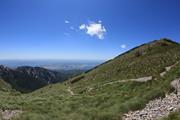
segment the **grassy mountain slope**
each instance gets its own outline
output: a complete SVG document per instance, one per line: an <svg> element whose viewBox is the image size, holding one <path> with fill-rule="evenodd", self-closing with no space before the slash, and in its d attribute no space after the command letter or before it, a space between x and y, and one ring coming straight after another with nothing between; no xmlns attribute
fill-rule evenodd
<svg viewBox="0 0 180 120"><path fill-rule="evenodd" d="M87 87L87 86L91 87L92 86L97 85L97 83L102 83L112 81L122 80L127 79L131 79L143 77L152 76L157 78L159 77L159 73L165 70L165 67L169 66L176 63L180 58L180 49L179 44L172 41L170 41L166 39L161 39L163 40L155 41L151 42L147 44L144 44L129 51L121 55L120 55L114 59L103 64L99 66L95 69L92 69L91 71L76 77L70 81L75 84L78 80L77 85L75 85L76 89L78 87L82 90L83 86Z"/></svg>
<svg viewBox="0 0 180 120"><path fill-rule="evenodd" d="M115 84L110 85L103 88L97 89L93 91L74 95L75 96L70 95L67 90L69 86L65 84L58 84L46 87L39 90L30 94L22 95L20 100L15 102L5 103L8 107L16 108L18 103L18 108L23 109L24 113L22 115L19 120L26 120L31 118L31 120L36 120L41 119L46 120L51 119L56 120L63 119L67 120L71 119L76 120L82 120L86 119L93 120L107 120L111 119L117 120L121 119L122 115L130 110L134 110L139 109L144 107L146 103L151 100L158 97L163 97L167 93L169 93L173 91L170 86L170 82L175 79L180 77L180 63L174 68L168 72L164 78L159 79L156 81L150 81L145 83L131 82Z"/></svg>
<svg viewBox="0 0 180 120"><path fill-rule="evenodd" d="M178 111L173 113L172 113L167 117L161 120L180 120L180 111Z"/></svg>
<svg viewBox="0 0 180 120"><path fill-rule="evenodd" d="M11 85L10 85L1 78L0 79L0 91L5 91L12 90Z"/></svg>
<svg viewBox="0 0 180 120"><path fill-rule="evenodd" d="M110 61L105 63L90 71L74 78L69 81L48 86L40 89L32 93L26 94L11 93L9 92L4 95L0 95L0 109L19 109L23 110L23 114L16 120L71 120L117 120L121 119L122 115L127 112L131 110L135 110L143 108L148 101L159 97L163 97L167 93L174 91L170 86L171 81L180 77L180 45L171 41L167 40L161 40L146 44L129 51L125 54L121 55ZM123 83L119 82L114 84L110 84L106 86L101 86L103 83L120 80L134 78L145 77L148 76L153 76L153 80L146 82L125 82ZM178 62L178 64L169 71L167 73L163 78L158 75L165 70L165 66L166 67L174 64ZM71 94L70 90L74 92L75 96ZM89 88L95 88L90 90Z"/></svg>

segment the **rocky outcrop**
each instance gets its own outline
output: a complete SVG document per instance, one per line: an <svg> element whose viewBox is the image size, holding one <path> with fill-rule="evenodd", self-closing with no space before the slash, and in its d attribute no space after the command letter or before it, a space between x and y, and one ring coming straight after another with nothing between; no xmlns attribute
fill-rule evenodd
<svg viewBox="0 0 180 120"><path fill-rule="evenodd" d="M180 78L178 79L177 79L171 82L171 86L175 89L175 91L178 95L179 97L180 95Z"/></svg>
<svg viewBox="0 0 180 120"><path fill-rule="evenodd" d="M122 119L125 120L158 120L169 115L169 113L174 112L179 109L180 109L180 79L177 79L171 82L171 86L176 90L176 93L171 93L170 95L166 95L166 97L165 98L161 98L153 100L148 103L144 109L135 111L130 111L129 113L125 114L124 115Z"/></svg>
<svg viewBox="0 0 180 120"><path fill-rule="evenodd" d="M58 73L53 71L49 70L39 67L30 67L27 66L23 67L19 67L15 70L19 73L17 74L20 74L22 78L22 76L29 77L30 77L30 76L35 79L42 79L40 80L48 84L50 83L54 83L58 81L57 74L58 76Z"/></svg>
<svg viewBox="0 0 180 120"><path fill-rule="evenodd" d="M19 116L22 112L21 110L0 110L0 113L2 117L2 120L12 120L14 118ZM1 119L1 118L0 117L0 119Z"/></svg>
<svg viewBox="0 0 180 120"><path fill-rule="evenodd" d="M149 102L144 109L135 111L133 113L132 111L127 114L124 114L123 119L124 120L158 120L164 117L169 115L170 112L173 112L179 109L180 109L180 100L179 96L176 96L178 95L173 93L169 95L168 95L164 98L162 99L160 98Z"/></svg>

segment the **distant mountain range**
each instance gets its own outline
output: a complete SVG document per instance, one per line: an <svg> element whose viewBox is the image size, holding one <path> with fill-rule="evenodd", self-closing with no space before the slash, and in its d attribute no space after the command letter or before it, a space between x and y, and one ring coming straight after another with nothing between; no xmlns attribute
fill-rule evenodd
<svg viewBox="0 0 180 120"><path fill-rule="evenodd" d="M1 79L2 79L6 82L11 85L11 87L15 89L23 92L32 91L40 88L49 84L58 83L56 82L61 82L68 78L67 75L63 74L64 73L57 72L43 68L39 67L33 67L25 66L19 67L15 69L12 69L1 65L0 68L0 75Z"/></svg>
<svg viewBox="0 0 180 120"><path fill-rule="evenodd" d="M88 70L94 67L99 64L100 64L100 61L75 61L49 60L6 60L2 61L1 59L0 63L4 65L0 65L0 76L4 81L10 83L11 87L19 91L24 92L30 92L34 90L38 89L47 85L52 84L66 80L69 78L79 74ZM22 66L24 65L32 65L30 66ZM6 65L8 66L3 66ZM38 66L40 67L35 67Z"/></svg>

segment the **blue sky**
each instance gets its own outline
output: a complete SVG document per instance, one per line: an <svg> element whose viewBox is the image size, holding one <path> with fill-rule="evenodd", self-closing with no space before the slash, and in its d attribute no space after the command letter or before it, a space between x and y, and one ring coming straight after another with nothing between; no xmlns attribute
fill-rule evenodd
<svg viewBox="0 0 180 120"><path fill-rule="evenodd" d="M180 42L180 0L0 0L0 59L71 59L106 60L112 58L129 49L146 42L166 37L174 40Z"/></svg>

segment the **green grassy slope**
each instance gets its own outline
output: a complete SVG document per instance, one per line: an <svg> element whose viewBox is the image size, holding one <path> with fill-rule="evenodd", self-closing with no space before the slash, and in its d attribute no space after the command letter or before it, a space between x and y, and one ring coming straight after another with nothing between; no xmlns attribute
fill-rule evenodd
<svg viewBox="0 0 180 120"><path fill-rule="evenodd" d="M65 84L58 84L46 87L30 94L23 95L19 96L20 99L14 102L6 103L2 104L8 106L8 108L12 108L17 107L25 111L19 119L20 120L29 120L27 119L36 120L50 120L48 119L57 120L70 120L68 119L77 120L107 120L111 119L117 120L121 119L122 115L130 110L136 110L144 107L148 101L158 97L163 97L167 93L169 93L173 91L170 86L170 82L175 79L180 77L180 63L176 67L169 71L167 75L163 78L145 83L130 82L124 83L113 84L105 87L105 88L96 89L90 92L86 92L72 96L67 92L69 86Z"/></svg>
<svg viewBox="0 0 180 120"><path fill-rule="evenodd" d="M174 91L170 86L170 82L175 79L180 77L180 62L173 68L162 78L159 75L160 72L164 71L164 68L173 64L179 61L180 55L180 45L176 43L170 41L164 40L159 41L153 42L147 45L144 45L132 50L127 53L117 57L109 62L106 63L98 67L71 80L67 82L47 86L34 92L29 94L7 93L0 94L0 108L9 109L23 109L23 114L17 120L84 120L120 120L123 114L131 110L135 110L143 108L147 102L155 98L162 97L167 93ZM155 80L149 81L145 83L133 82L118 83L112 84L102 87L98 86L105 82L115 81L124 79L144 77L146 76L150 76L152 75ZM68 88L71 88L75 95L71 95ZM95 85L95 89L88 91L88 87L94 87ZM69 83L74 80L73 84Z"/></svg>
<svg viewBox="0 0 180 120"><path fill-rule="evenodd" d="M0 91L6 91L11 90L11 86L2 79L0 77Z"/></svg>
<svg viewBox="0 0 180 120"><path fill-rule="evenodd" d="M77 81L77 85L74 86L77 88L78 86L81 90L83 86L84 87L97 85L97 83L102 83L111 81L115 81L119 80L137 78L151 76L158 78L160 72L164 71L165 67L169 66L176 63L176 61L180 59L180 44L164 39L163 39L159 41L154 41L150 43L142 45L127 52L106 63L101 65L87 73L78 76L71 80L75 85Z"/></svg>
<svg viewBox="0 0 180 120"><path fill-rule="evenodd" d="M163 118L162 120L180 120L180 111L176 111L178 112L171 113L168 117Z"/></svg>

